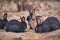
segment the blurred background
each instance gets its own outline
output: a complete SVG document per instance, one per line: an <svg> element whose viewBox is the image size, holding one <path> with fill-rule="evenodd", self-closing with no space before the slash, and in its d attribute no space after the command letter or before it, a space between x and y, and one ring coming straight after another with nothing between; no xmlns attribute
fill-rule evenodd
<svg viewBox="0 0 60 40"><path fill-rule="evenodd" d="M8 17L9 21L12 16L15 17L17 16L17 20L18 18L19 20L18 16L22 15L21 16L23 15L26 16L30 13L27 11L31 8L34 8L35 9L35 13L38 15L45 17L48 16L46 17L51 16L57 16L55 17L60 18L60 0L0 0L0 15L1 17L0 18L2 18L3 13L7 12L9 16Z"/></svg>

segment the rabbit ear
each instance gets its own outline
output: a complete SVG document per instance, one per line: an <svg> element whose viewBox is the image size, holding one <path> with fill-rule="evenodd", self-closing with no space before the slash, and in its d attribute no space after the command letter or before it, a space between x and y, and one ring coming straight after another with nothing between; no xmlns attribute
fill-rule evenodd
<svg viewBox="0 0 60 40"><path fill-rule="evenodd" d="M7 15L7 13L3 14L6 15Z"/></svg>
<svg viewBox="0 0 60 40"><path fill-rule="evenodd" d="M20 18L21 20L21 15Z"/></svg>

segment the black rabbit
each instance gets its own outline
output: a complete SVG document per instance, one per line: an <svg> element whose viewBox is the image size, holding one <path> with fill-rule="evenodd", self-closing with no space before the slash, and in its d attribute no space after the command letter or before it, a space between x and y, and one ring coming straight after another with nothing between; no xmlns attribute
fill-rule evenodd
<svg viewBox="0 0 60 40"><path fill-rule="evenodd" d="M25 30L27 26L27 24L23 21L25 21L25 17L22 17L21 20L21 22L18 21L13 19L14 20L10 20L7 24L6 27L6 31L9 32L17 32L15 33L20 32L25 32Z"/></svg>
<svg viewBox="0 0 60 40"><path fill-rule="evenodd" d="M43 23L39 24L37 24L36 29L35 31L39 33L40 32L50 32L60 28L60 27L59 23L60 24L59 20L55 17L48 17Z"/></svg>
<svg viewBox="0 0 60 40"><path fill-rule="evenodd" d="M2 20L1 18L0 21L0 29L4 29L4 28L8 21L7 18L7 13L5 13Z"/></svg>

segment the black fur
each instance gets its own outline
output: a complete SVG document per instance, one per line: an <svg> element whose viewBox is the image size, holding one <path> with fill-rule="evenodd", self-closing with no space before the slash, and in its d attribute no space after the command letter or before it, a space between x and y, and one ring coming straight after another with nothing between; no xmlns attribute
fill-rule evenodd
<svg viewBox="0 0 60 40"><path fill-rule="evenodd" d="M49 17L41 24L37 24L36 29L35 31L38 32L50 32L60 28L60 27L59 23L60 24L59 20L55 17Z"/></svg>
<svg viewBox="0 0 60 40"><path fill-rule="evenodd" d="M20 32L25 32L25 30L27 26L28 25L24 22L20 22L16 20L12 20L8 22L6 26L6 31L9 32L17 32L15 33Z"/></svg>

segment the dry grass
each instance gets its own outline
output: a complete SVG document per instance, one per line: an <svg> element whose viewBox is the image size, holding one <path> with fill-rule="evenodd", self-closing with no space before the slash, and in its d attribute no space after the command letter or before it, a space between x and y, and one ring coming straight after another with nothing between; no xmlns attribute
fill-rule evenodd
<svg viewBox="0 0 60 40"><path fill-rule="evenodd" d="M60 29L52 32L44 33L39 33L31 32L19 33L7 32L3 31L1 32L0 30L0 40L60 40Z"/></svg>

